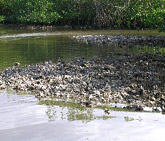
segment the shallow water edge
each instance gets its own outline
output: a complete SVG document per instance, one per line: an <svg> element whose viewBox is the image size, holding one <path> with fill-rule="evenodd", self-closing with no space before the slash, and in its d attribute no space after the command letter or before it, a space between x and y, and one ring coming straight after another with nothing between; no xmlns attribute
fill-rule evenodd
<svg viewBox="0 0 165 141"><path fill-rule="evenodd" d="M128 140L128 135L130 140L156 140L161 141L161 139L165 137L163 133L165 129L164 124L164 116L159 113L123 112L115 111L111 111L110 115L105 115L104 110L98 109L92 109L90 108L85 111L81 111L75 108L63 107L54 105L38 105L38 100L32 95L27 95L9 94L4 91L0 93L0 119L1 123L0 130L0 136L2 140L9 141L15 141L28 140L32 141L39 140L43 141L46 140L50 141L57 140L64 140L62 141L71 140L88 140L92 141L97 139L98 140Z"/></svg>

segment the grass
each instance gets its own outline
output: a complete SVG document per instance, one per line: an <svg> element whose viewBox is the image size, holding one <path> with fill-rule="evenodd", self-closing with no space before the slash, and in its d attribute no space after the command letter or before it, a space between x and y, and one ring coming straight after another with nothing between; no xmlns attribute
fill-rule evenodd
<svg viewBox="0 0 165 141"><path fill-rule="evenodd" d="M124 118L126 122L133 121L134 119L134 118L126 116L125 118L124 116Z"/></svg>
<svg viewBox="0 0 165 141"><path fill-rule="evenodd" d="M40 100L39 103L41 105L43 104L48 105L55 105L61 107L69 107L81 109L83 110L88 108L86 107L82 107L79 103L69 102L62 101L48 100ZM98 105L93 107L95 108L93 109L102 109L102 110L106 109L114 111L118 111L131 112L137 112L133 110L129 110L124 108L118 107L111 107L108 105Z"/></svg>
<svg viewBox="0 0 165 141"><path fill-rule="evenodd" d="M82 107L79 103L75 103L73 100L73 102L71 101L67 102L59 100L60 101L50 100L40 100L39 103L41 106L42 104L49 105L55 105L61 107L70 107L79 109L83 110L85 109L89 109L86 107ZM111 107L108 105L96 105L95 107L94 105L94 109L100 109L104 110L106 109L114 111L118 111L129 112L139 112L134 110L129 110L125 108L119 107ZM151 113L151 111L141 111L144 112Z"/></svg>
<svg viewBox="0 0 165 141"><path fill-rule="evenodd" d="M62 101L48 100L40 100L39 103L41 105L45 104L46 105L50 105L48 106L52 105L50 106L55 105L61 107L69 107L81 109L85 109L87 107L83 107L78 103L68 102Z"/></svg>
<svg viewBox="0 0 165 141"><path fill-rule="evenodd" d="M105 120L109 119L116 118L116 116L110 116L104 115L102 116L98 116L97 119L101 119Z"/></svg>
<svg viewBox="0 0 165 141"><path fill-rule="evenodd" d="M131 112L137 112L134 110L129 110L125 108L117 107L111 107L108 105L98 105L94 108L100 109L104 109L102 110L106 109L114 111L118 111Z"/></svg>

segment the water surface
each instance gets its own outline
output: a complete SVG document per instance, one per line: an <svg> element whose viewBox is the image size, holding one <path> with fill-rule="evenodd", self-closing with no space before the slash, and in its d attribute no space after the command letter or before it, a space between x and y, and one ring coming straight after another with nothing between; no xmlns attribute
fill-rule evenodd
<svg viewBox="0 0 165 141"><path fill-rule="evenodd" d="M149 47L143 47L140 49L136 47L128 48L120 48L113 45L104 47L100 47L87 44L81 44L77 43L70 39L71 36L76 35L96 34L98 35L102 34L107 35L114 35L123 34L130 35L128 34L137 35L148 35L150 34L159 36L165 33L159 33L156 31L132 31L124 30L126 31L112 30L99 30L79 31L81 30L73 31L70 30L66 31L60 30L48 32L49 31L40 31L34 30L36 31L28 30L16 30L8 28L2 28L1 26L0 31L0 70L7 68L12 66L14 62L20 62L21 66L43 62L52 60L51 61L55 62L60 58L67 61L77 57L82 57L89 58L95 56L106 56L113 52L114 53L140 53L144 52L155 53L157 49L160 53L165 53L165 49L160 47L151 48Z"/></svg>
<svg viewBox="0 0 165 141"><path fill-rule="evenodd" d="M121 141L125 140L130 141L156 141L154 140L160 141L165 138L165 134L164 133L165 129L164 122L165 124L165 119L163 115L159 113L149 113L127 112L111 111L110 116L113 118L103 118L105 115L103 110L99 109L87 109L82 111L71 107L60 107L56 105L52 106L38 105L38 100L32 95L19 95L13 92L9 94L9 92L5 91L0 91L0 136L1 140L6 141L44 141L46 140L51 141L65 141L69 140L78 141L76 140L85 141L85 140L92 141L96 140L101 141ZM89 118L75 118L75 115L83 115L84 113Z"/></svg>
<svg viewBox="0 0 165 141"><path fill-rule="evenodd" d="M87 140L92 141L92 140L105 141L121 141L125 140L127 141L131 140L151 141L162 141L165 137L164 130L165 132L165 118L162 114L158 113L123 112L111 111L110 115L105 115L104 111L100 109L88 109L82 110L72 107L68 107L56 105L49 106L45 105L40 105L38 100L32 95L20 95L13 91L0 91L0 137L2 141L59 141L78 140L83 141ZM102 47L76 43L69 38L73 35L101 34L112 35L124 34L143 35L164 35L163 33L159 33L156 31L121 31L103 30L81 31L53 31L49 32L45 31L18 30L0 27L0 70L7 68L12 66L14 62L20 62L22 66L30 64L38 63L50 60L54 62L59 58L67 61L77 57L82 57L89 58L95 56L105 56L111 53L141 53L145 52L152 53L156 53L158 49L161 53L165 53L164 49L160 47L151 48L149 47L143 47L140 49L136 47L128 48L119 48L115 46L110 46Z"/></svg>

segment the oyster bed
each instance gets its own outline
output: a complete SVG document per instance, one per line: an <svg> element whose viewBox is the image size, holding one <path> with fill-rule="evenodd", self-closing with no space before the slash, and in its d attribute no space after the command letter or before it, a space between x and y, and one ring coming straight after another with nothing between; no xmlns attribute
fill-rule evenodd
<svg viewBox="0 0 165 141"><path fill-rule="evenodd" d="M41 64L30 65L20 68L13 67L3 70L0 74L0 89L12 88L18 91L28 92L32 92L39 98L50 98L68 100L74 100L79 103L83 106L91 107L98 104L108 104L112 102L123 103L130 104L125 108L132 109L139 111L142 111L144 106L153 107L161 107L163 115L165 112L165 55L161 54L150 55L150 54L120 56L112 54L108 57L104 58L93 58L86 60L82 58L78 58L68 62L64 62L60 60L56 63L48 62Z"/></svg>
<svg viewBox="0 0 165 141"><path fill-rule="evenodd" d="M153 35L145 36L139 36L141 35L137 36L138 35L134 36L130 35L125 36L121 35L114 36L110 35L83 35L79 36L73 36L72 39L78 42L93 44L98 44L102 45L106 44L110 45L108 44L114 44L120 46L124 46L122 45L128 46L137 45L141 45L145 46L143 45L152 46L158 46L165 47L165 36L151 36Z"/></svg>

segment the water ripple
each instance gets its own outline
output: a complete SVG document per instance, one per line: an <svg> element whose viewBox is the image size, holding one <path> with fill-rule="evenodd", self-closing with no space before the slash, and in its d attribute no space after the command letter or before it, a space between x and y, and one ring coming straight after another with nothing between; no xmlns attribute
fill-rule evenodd
<svg viewBox="0 0 165 141"><path fill-rule="evenodd" d="M8 35L0 36L0 39L4 39L13 38L18 38L23 37L21 38L26 37L30 37L41 36L45 36L58 35L62 35L62 33L21 33L23 34L18 34Z"/></svg>

